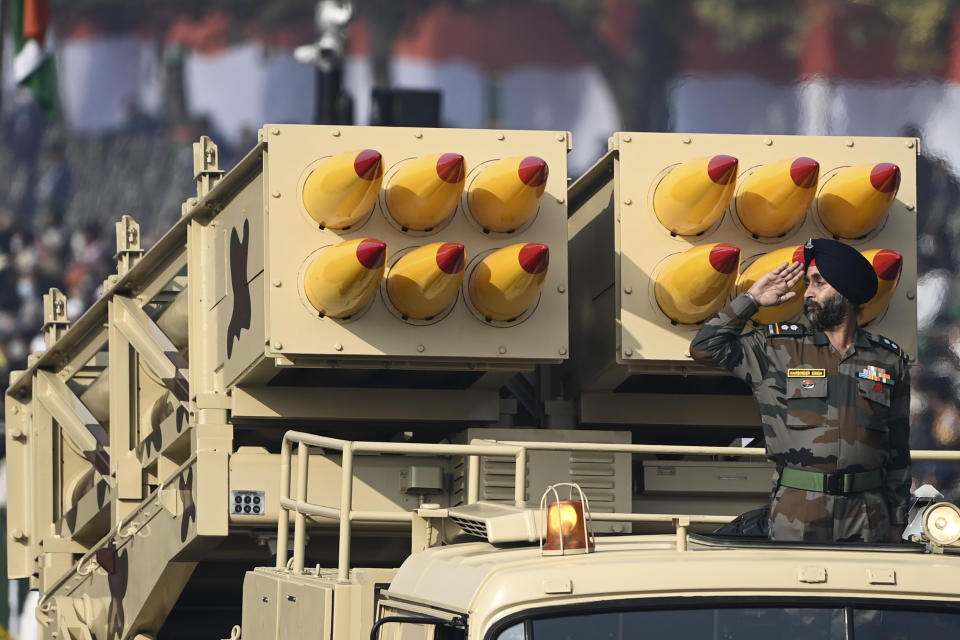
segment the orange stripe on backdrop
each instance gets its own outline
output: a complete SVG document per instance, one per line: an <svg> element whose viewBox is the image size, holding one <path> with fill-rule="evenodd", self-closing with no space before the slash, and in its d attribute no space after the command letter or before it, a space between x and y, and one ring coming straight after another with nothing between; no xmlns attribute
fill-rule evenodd
<svg viewBox="0 0 960 640"><path fill-rule="evenodd" d="M223 11L215 10L207 13L199 18L183 16L173 22L167 34L167 42L182 44L196 52L211 54L225 49L228 45L233 24L229 16Z"/></svg>
<svg viewBox="0 0 960 640"><path fill-rule="evenodd" d="M438 6L423 13L411 25L409 31L398 39L393 52L397 55L430 60L463 59L489 71L500 71L528 65L568 68L588 64L587 58L577 43L574 35L554 9L543 3L518 3L509 5L499 4L479 8L473 11L459 11L446 6Z"/></svg>
<svg viewBox="0 0 960 640"><path fill-rule="evenodd" d="M50 12L48 0L24 0L23 11L23 34L28 39L35 39L38 43L43 44L50 19Z"/></svg>
<svg viewBox="0 0 960 640"><path fill-rule="evenodd" d="M948 66L946 75L948 80L955 82L960 83L960 9L954 13L951 29L951 35L949 47L950 52Z"/></svg>
<svg viewBox="0 0 960 640"><path fill-rule="evenodd" d="M703 21L693 18L684 45L683 74L702 75L729 73L745 73L775 82L791 82L801 77L820 76L835 80L870 81L891 85L930 77L960 82L960 10L954 13L950 23L950 41L942 63L931 68L912 70L903 68L897 47L902 28L874 7L826 0L804 0L795 3L796 21L804 29L799 38L800 49L793 55L785 46L790 29L775 30L740 48L727 50L715 30ZM861 43L850 35L859 30L875 34Z"/></svg>

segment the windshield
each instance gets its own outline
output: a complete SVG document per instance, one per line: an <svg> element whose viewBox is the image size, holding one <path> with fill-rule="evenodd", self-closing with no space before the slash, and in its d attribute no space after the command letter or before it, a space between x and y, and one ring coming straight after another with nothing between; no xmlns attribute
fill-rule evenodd
<svg viewBox="0 0 960 640"><path fill-rule="evenodd" d="M906 640L912 638L960 638L960 614L952 611L929 611L847 607L788 608L782 607L724 607L713 608L621 611L531 618L512 625L494 637L498 640L634 640L650 638L677 640L693 639L716 640L749 640L783 638L794 640Z"/></svg>

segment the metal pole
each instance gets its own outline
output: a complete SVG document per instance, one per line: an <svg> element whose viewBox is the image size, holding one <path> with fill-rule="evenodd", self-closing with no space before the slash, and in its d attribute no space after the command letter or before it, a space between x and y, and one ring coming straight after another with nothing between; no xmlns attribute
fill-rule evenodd
<svg viewBox="0 0 960 640"><path fill-rule="evenodd" d="M347 443L343 448L342 463L339 539L338 582L345 583L349 581L350 546L352 498L353 463L353 448L352 443Z"/></svg>
<svg viewBox="0 0 960 640"><path fill-rule="evenodd" d="M297 576L302 573L304 567L305 545L305 514L298 509L296 513L295 524L294 553L294 572ZM297 491L297 502L307 502L307 473L309 446L304 443L298 443Z"/></svg>
<svg viewBox="0 0 960 640"><path fill-rule="evenodd" d="M468 458L468 490L467 503L472 504L477 502L479 498L479 481L480 473L479 456L471 454Z"/></svg>
<svg viewBox="0 0 960 640"><path fill-rule="evenodd" d="M527 457L525 448L521 448L516 454L515 465L515 503L518 508L524 508L526 501L526 488L525 484L526 476L526 463Z"/></svg>
<svg viewBox="0 0 960 640"><path fill-rule="evenodd" d="M287 558L287 549L289 530L289 511L282 506L282 500L290 498L290 469L291 441L284 438L282 442L280 468L280 496L281 504L278 514L278 523L276 561L276 568L281 570L285 569Z"/></svg>

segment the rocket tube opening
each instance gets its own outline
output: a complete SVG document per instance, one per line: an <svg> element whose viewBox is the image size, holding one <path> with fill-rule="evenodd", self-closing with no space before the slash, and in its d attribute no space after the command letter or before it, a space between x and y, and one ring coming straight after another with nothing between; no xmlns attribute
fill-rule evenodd
<svg viewBox="0 0 960 640"><path fill-rule="evenodd" d="M485 235L495 234L506 237L530 226L538 215L545 190L549 171L546 161L536 156L513 156L488 161L479 165L471 172L463 201L464 209L471 224Z"/></svg>
<svg viewBox="0 0 960 640"><path fill-rule="evenodd" d="M412 235L426 235L438 232L452 220L464 190L466 173L466 164L463 155L454 153L442 153L406 159L394 166L387 175L381 201L383 215L391 225L404 233Z"/></svg>
<svg viewBox="0 0 960 640"><path fill-rule="evenodd" d="M367 309L375 297L383 276L386 254L386 244L378 240L367 238L346 241L319 249L308 257L301 268L301 290L308 308L321 318L333 318L339 320L352 319Z"/></svg>
<svg viewBox="0 0 960 640"><path fill-rule="evenodd" d="M382 156L378 151L366 149L359 151L349 151L322 158L307 166L299 182L299 208L303 214L321 229L347 230L365 222L373 210L380 195L383 176Z"/></svg>
<svg viewBox="0 0 960 640"><path fill-rule="evenodd" d="M735 195L738 171L738 160L732 156L714 155L687 160L664 169L655 181L652 204L654 213L662 226L673 235L684 236L697 236L706 232L719 223Z"/></svg>
<svg viewBox="0 0 960 640"><path fill-rule="evenodd" d="M465 275L465 249L463 244L436 242L402 250L394 255L381 287L382 298L391 314L408 324L417 325L428 325L436 323L448 316L456 305Z"/></svg>
<svg viewBox="0 0 960 640"><path fill-rule="evenodd" d="M696 324L702 322L722 307L735 285L738 275L740 249L732 245L717 243L696 246L665 258L655 270L652 285L654 299L661 312L674 324Z"/></svg>
<svg viewBox="0 0 960 640"><path fill-rule="evenodd" d="M540 301L543 284L547 275L549 249L547 245L534 243L519 243L474 256L467 269L467 274L462 287L463 296L467 307L474 316L488 325L498 327L511 327L523 322L535 313ZM519 257L524 250L524 265Z"/></svg>
<svg viewBox="0 0 960 640"><path fill-rule="evenodd" d="M896 198L900 182L900 170L896 165L888 163L866 163L835 169L823 183L816 198L816 209L821 225L837 239L861 239L869 237L883 228L891 206Z"/></svg>

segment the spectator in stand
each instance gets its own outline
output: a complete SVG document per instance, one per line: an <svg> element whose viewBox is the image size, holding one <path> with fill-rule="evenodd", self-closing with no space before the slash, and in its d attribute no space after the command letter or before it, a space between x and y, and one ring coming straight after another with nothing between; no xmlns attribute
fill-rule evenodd
<svg viewBox="0 0 960 640"><path fill-rule="evenodd" d="M65 214L69 205L72 192L72 181L71 172L66 159L65 144L61 141L55 141L49 145L46 153L45 166L35 187L35 198L37 203L39 215L35 223L39 226L38 230L53 228L59 229L63 223Z"/></svg>
<svg viewBox="0 0 960 640"><path fill-rule="evenodd" d="M125 121L121 130L123 133L135 135L149 135L158 132L159 128L159 124L157 120L144 111L139 101L136 97L132 96L127 99L124 106L125 114Z"/></svg>
<svg viewBox="0 0 960 640"><path fill-rule="evenodd" d="M17 202L15 213L20 220L27 220L34 214L35 206L33 186L36 183L40 144L46 125L46 120L31 91L23 87L18 87L14 93L13 100L3 119L3 134L16 160L13 176L7 176L8 184L12 185L11 194Z"/></svg>

